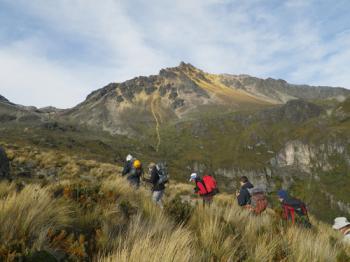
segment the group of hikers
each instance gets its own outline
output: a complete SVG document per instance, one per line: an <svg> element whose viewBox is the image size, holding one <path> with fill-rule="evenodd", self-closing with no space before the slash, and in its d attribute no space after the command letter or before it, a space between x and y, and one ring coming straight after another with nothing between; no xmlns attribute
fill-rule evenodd
<svg viewBox="0 0 350 262"><path fill-rule="evenodd" d="M164 194L165 186L169 179L166 165L162 163L149 163L148 170L149 178L145 177L141 161L129 154L126 158L126 161L122 172L122 176L127 176L127 179L132 186L138 189L142 180L151 184L152 186L152 200L162 208L162 198ZM245 175L240 178L240 190L236 192L237 201L239 206L246 208L256 215L258 215L265 211L269 203L264 189L254 186ZM311 226L305 204L301 201L288 195L287 191L283 190L279 190L277 194L282 206L283 216L286 220L290 220L293 224L297 223L302 224L307 227ZM219 193L217 183L213 176L205 173L202 177L195 173L191 173L189 181L194 183L194 193L199 195L203 201L203 205L210 205L213 201L214 196Z"/></svg>
<svg viewBox="0 0 350 262"><path fill-rule="evenodd" d="M131 154L127 155L125 164L122 172L122 176L127 176L127 179L132 186L136 188L136 189L140 187L141 179L146 182L150 183L152 186L152 197L153 201L157 204L163 209L162 199L163 195L164 195L165 185L168 181L168 176L167 169L164 163L158 163L158 164L151 162L148 166L148 170L149 178L144 177L144 172L141 161L135 158Z"/></svg>
<svg viewBox="0 0 350 262"><path fill-rule="evenodd" d="M122 172L122 176L126 176L130 184L137 189L139 188L142 180L152 185L152 200L161 208L163 208L162 200L166 186L169 180L169 177L166 164L162 162L156 163L151 162L148 166L148 177L145 177L143 167L141 161L130 155L127 155L125 164ZM236 191L236 197L238 205L248 210L255 215L259 215L265 211L269 205L266 190L260 187L255 187L246 176L242 176L239 181L240 185L240 189ZM286 191L281 189L277 191L277 198L281 206L281 213L284 220L307 228L311 227L307 209L304 202L292 196ZM207 173L201 176L196 173L191 173L189 181L195 185L194 189L194 193L200 196L203 202L203 206L211 205L213 201L214 196L218 194L219 190L215 178ZM334 219L333 228L344 235L344 240L350 244L350 223L346 217L338 217ZM0 147L0 179L4 175L1 171L9 171L9 162L6 155L5 150Z"/></svg>
<svg viewBox="0 0 350 262"><path fill-rule="evenodd" d="M126 158L126 161L122 173L133 187L139 188L142 180L152 185L152 200L163 209L162 197L164 196L165 186L169 179L166 165L161 162L157 164L152 162L148 166L148 178L144 177L144 172L141 161L129 154ZM261 187L255 187L246 176L242 176L239 181L240 185L240 189L236 191L236 197L238 205L248 210L255 215L260 215L266 210L269 205L269 201L267 197L266 190ZM277 191L277 198L281 206L281 213L283 220L287 221L294 225L299 225L308 228L312 228L306 206L304 202L292 196L285 190L282 189ZM207 173L200 177L196 172L190 174L189 182L194 183L194 193L200 196L203 202L203 206L210 205L213 201L214 196L218 194L219 190L215 178ZM344 239L350 243L350 222L344 217L337 217L334 221L333 229L340 231L344 235Z"/></svg>

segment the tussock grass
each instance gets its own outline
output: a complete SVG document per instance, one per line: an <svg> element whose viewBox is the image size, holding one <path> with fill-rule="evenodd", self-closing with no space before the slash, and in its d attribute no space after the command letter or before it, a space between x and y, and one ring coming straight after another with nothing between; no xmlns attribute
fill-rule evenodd
<svg viewBox="0 0 350 262"><path fill-rule="evenodd" d="M221 208L216 205L212 205L210 208L206 207L198 206L194 213L190 222L190 225L196 233L198 240L199 250L203 251L202 252L202 258L206 260L212 258L219 260L226 261L230 260L234 257L238 250L239 246L238 241L237 234L234 227L226 222L223 218L221 214Z"/></svg>
<svg viewBox="0 0 350 262"><path fill-rule="evenodd" d="M4 198L0 200L0 241L4 249L7 246L19 243L25 245L30 249L38 249L42 248L47 238L47 234L49 230L58 230L68 225L71 220L71 215L70 206L59 201L52 199L47 189L43 189L36 185L29 185L20 192L12 192Z"/></svg>
<svg viewBox="0 0 350 262"><path fill-rule="evenodd" d="M146 224L142 221L140 215L133 220L125 237L121 239L122 242L116 252L108 256L101 256L98 261L107 261L105 262L114 261L160 261L193 261L196 252L192 241L191 232L180 227L173 230L171 227L164 231L157 228L157 224L149 225L151 224Z"/></svg>
<svg viewBox="0 0 350 262"><path fill-rule="evenodd" d="M165 210L161 209L152 202L149 188L145 187L135 190L120 174L120 167L85 159L59 157L53 158L54 153L47 154L22 149L20 153L12 152L13 161L22 157L25 164L29 156L38 156L33 166L58 167L64 170L58 180L44 185L35 180L27 182L23 189L17 187L15 183L0 182L0 260L11 261L24 259L38 251L54 250L63 254L65 259L71 261L93 260L98 261L255 261L350 261L350 247L341 241L342 236L327 225L312 219L313 229L309 230L282 223L273 210L268 210L260 216L255 216L238 206L232 195L222 194L216 196L213 204L204 208L201 203L197 204L191 185L171 183L165 199ZM93 179L82 180L83 175L90 175ZM184 213L186 217L176 216L177 213Z"/></svg>

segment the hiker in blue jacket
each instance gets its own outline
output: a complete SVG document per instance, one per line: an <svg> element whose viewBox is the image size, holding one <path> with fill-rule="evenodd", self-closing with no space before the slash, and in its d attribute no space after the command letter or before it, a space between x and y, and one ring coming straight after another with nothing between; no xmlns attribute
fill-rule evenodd
<svg viewBox="0 0 350 262"><path fill-rule="evenodd" d="M145 179L145 181L151 183L152 185L152 199L159 207L163 208L162 199L164 195L165 187L166 182L167 184L167 180L163 182L160 181L161 177L161 173L159 172L162 172L159 166L154 163L150 163L148 167L149 169L150 179Z"/></svg>
<svg viewBox="0 0 350 262"><path fill-rule="evenodd" d="M249 181L247 177L246 176L242 176L240 179L240 183L241 187L239 191L236 193L237 199L239 206L244 206L249 205L251 201L251 197L249 192L248 189L250 189L254 187Z"/></svg>
<svg viewBox="0 0 350 262"><path fill-rule="evenodd" d="M126 163L125 161L124 167L122 172L122 176L128 175L131 171L133 168L133 161L134 159L132 155L130 154L128 154L126 158Z"/></svg>

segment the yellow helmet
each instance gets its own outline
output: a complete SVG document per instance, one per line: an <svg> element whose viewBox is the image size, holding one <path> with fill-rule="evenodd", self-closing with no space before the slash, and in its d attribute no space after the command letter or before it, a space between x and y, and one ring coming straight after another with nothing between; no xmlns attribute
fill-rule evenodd
<svg viewBox="0 0 350 262"><path fill-rule="evenodd" d="M141 161L137 160L136 159L133 163L133 167L137 169L141 168L142 164L141 165Z"/></svg>

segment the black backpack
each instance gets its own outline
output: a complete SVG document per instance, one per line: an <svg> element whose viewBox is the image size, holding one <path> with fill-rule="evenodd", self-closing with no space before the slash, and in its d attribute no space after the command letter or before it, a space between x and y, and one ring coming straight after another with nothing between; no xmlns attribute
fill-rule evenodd
<svg viewBox="0 0 350 262"><path fill-rule="evenodd" d="M156 165L156 167L157 173L159 177L158 181L157 182L158 185L167 183L169 180L169 175L167 169L166 163L161 162Z"/></svg>

